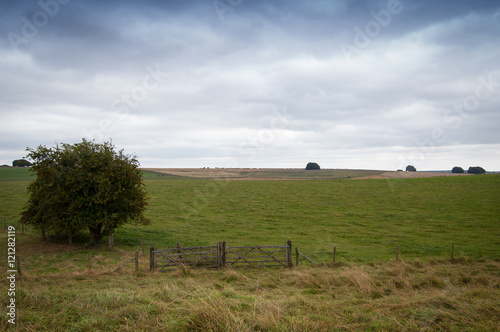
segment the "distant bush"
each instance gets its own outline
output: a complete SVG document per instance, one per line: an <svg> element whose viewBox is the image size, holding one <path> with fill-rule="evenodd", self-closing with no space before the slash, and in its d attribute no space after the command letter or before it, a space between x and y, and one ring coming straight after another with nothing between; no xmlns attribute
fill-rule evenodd
<svg viewBox="0 0 500 332"><path fill-rule="evenodd" d="M417 171L415 167L411 165L409 165L406 167L406 171L411 172L415 172Z"/></svg>
<svg viewBox="0 0 500 332"><path fill-rule="evenodd" d="M456 166L456 168L455 166L452 170L452 173L465 173L464 169L461 167Z"/></svg>
<svg viewBox="0 0 500 332"><path fill-rule="evenodd" d="M320 166L316 163L312 162L309 162L306 167L305 170L320 170Z"/></svg>
<svg viewBox="0 0 500 332"><path fill-rule="evenodd" d="M18 160L14 160L12 164L15 167L27 167L32 165L29 161L22 159Z"/></svg>
<svg viewBox="0 0 500 332"><path fill-rule="evenodd" d="M481 167L478 166L474 167L469 167L468 172L468 173L473 174L484 174L487 172Z"/></svg>

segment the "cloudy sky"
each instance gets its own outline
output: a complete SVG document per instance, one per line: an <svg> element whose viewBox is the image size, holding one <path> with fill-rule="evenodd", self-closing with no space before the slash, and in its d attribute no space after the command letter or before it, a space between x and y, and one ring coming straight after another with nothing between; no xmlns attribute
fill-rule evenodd
<svg viewBox="0 0 500 332"><path fill-rule="evenodd" d="M76 143L82 139L109 140L127 153L137 155L143 167L281 167L302 168L310 161L318 162L323 168L396 169L412 164L420 170L447 169L480 165L487 170L500 170L500 2L496 0L443 1L417 0L386 1L266 0L200 0L120 1L35 0L31 1L0 1L0 165L25 156L25 147L54 146L57 142Z"/></svg>

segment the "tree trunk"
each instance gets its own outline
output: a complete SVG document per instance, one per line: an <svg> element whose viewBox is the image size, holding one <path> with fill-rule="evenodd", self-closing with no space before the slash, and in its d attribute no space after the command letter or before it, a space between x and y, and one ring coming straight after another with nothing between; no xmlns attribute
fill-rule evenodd
<svg viewBox="0 0 500 332"><path fill-rule="evenodd" d="M41 226L42 236L42 240L45 241L47 240L45 230L45 226L43 225Z"/></svg>
<svg viewBox="0 0 500 332"><path fill-rule="evenodd" d="M100 244L103 235L101 234L102 226L98 225L100 226L94 227L89 227L90 235L90 242L92 246L96 246L96 245Z"/></svg>
<svg viewBox="0 0 500 332"><path fill-rule="evenodd" d="M72 233L71 229L68 233L68 242L71 246L72 244Z"/></svg>

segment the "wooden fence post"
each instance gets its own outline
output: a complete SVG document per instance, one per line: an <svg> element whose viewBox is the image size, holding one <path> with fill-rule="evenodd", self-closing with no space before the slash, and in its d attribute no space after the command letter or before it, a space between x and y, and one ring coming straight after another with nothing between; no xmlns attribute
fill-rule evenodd
<svg viewBox="0 0 500 332"><path fill-rule="evenodd" d="M182 256L180 248L180 244L178 243L176 243L176 246L179 260L183 259L182 258Z"/></svg>
<svg viewBox="0 0 500 332"><path fill-rule="evenodd" d="M17 270L19 277L22 277L22 271L21 266L20 257L16 255L15 258L17 262Z"/></svg>
<svg viewBox="0 0 500 332"><path fill-rule="evenodd" d="M287 242L286 255L286 266L289 267L293 267L292 258L292 243L289 239Z"/></svg>
<svg viewBox="0 0 500 332"><path fill-rule="evenodd" d="M222 245L220 241L218 241L216 246L217 250L217 268L220 268L222 263Z"/></svg>
<svg viewBox="0 0 500 332"><path fill-rule="evenodd" d="M155 248L151 246L150 249L150 272L153 272L155 269L155 254L154 252Z"/></svg>
<svg viewBox="0 0 500 332"><path fill-rule="evenodd" d="M91 253L90 251L89 251L88 257L89 263L89 271L93 270L92 269Z"/></svg>
<svg viewBox="0 0 500 332"><path fill-rule="evenodd" d="M299 252L298 247L295 248L296 254L296 266L300 265L299 264Z"/></svg>
<svg viewBox="0 0 500 332"><path fill-rule="evenodd" d="M138 272L139 268L139 252L137 249L135 252L135 271Z"/></svg>
<svg viewBox="0 0 500 332"><path fill-rule="evenodd" d="M337 262L336 261L336 247L334 247L333 254L333 263Z"/></svg>
<svg viewBox="0 0 500 332"><path fill-rule="evenodd" d="M397 262L399 262L399 253L400 249L398 244L397 246L396 259Z"/></svg>
<svg viewBox="0 0 500 332"><path fill-rule="evenodd" d="M222 244L222 267L226 267L226 241L223 241Z"/></svg>
<svg viewBox="0 0 500 332"><path fill-rule="evenodd" d="M114 235L112 234L110 235L109 235L108 239L109 249L112 250L114 249Z"/></svg>
<svg viewBox="0 0 500 332"><path fill-rule="evenodd" d="M451 256L451 261L453 264L454 260L454 243L452 243Z"/></svg>

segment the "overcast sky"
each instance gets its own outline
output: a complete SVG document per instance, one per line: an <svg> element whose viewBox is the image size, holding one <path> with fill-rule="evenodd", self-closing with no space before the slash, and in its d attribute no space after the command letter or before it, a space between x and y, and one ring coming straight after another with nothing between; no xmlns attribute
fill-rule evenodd
<svg viewBox="0 0 500 332"><path fill-rule="evenodd" d="M397 169L412 163L418 170L447 169L480 165L490 171L500 169L500 0L411 1L229 0L94 1L43 0L39 1L0 1L0 164L7 164L26 155L24 148L78 142L82 139L108 140L127 153L137 155L142 167L278 167L302 168L310 161L319 163L322 168Z"/></svg>

